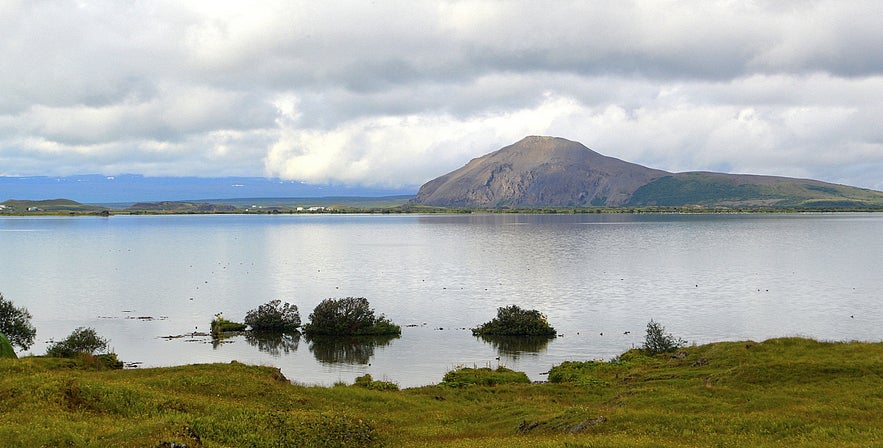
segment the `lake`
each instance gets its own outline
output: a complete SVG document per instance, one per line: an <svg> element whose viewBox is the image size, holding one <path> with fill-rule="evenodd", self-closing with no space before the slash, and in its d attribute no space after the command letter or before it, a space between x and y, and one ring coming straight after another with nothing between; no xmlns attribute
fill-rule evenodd
<svg viewBox="0 0 883 448"><path fill-rule="evenodd" d="M78 327L94 327L124 362L143 367L234 361L279 367L288 378L299 383L329 385L365 374L406 387L437 383L451 368L502 365L525 372L534 380L544 380L549 367L567 360L608 359L642 343L647 322L652 319L691 343L803 336L826 340L883 341L883 213L838 214L603 214L563 215L480 214L458 215L209 215L0 218L0 292L17 306L29 308L38 341L28 352L43 355L50 340L61 340ZM311 341L294 337L263 342L236 335L219 343L191 333L206 332L215 313L240 322L248 311L275 298L298 305L304 323L315 305L327 297L366 297L376 311L404 328L400 338L362 343L347 341ZM522 344L478 339L468 329L494 318L497 308L513 304L543 312L561 335L553 340Z"/></svg>

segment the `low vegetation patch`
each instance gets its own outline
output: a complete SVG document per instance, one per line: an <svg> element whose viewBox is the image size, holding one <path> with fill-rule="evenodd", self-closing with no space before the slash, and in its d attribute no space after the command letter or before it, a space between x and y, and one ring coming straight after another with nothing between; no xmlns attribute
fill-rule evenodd
<svg viewBox="0 0 883 448"><path fill-rule="evenodd" d="M830 446L854 448L883 445L883 396L880 386L883 375L883 343L830 343L798 338L780 338L762 342L742 341L684 347L650 356L642 349L629 350L610 362L595 361L562 363L549 373L550 383L528 384L525 374L507 369L458 369L445 375L443 384L391 392L368 375L345 387L307 387L290 383L276 368L233 363L149 369L109 370L88 364L85 358L22 357L18 359L0 358L0 444L5 446L146 447L274 447L278 446L359 447L482 447L486 446L570 448L585 447L807 447Z"/></svg>
<svg viewBox="0 0 883 448"><path fill-rule="evenodd" d="M385 381L374 380L370 374L366 374L355 379L354 386L365 388L370 390L393 391L398 391L399 389L398 385L394 383Z"/></svg>
<svg viewBox="0 0 883 448"><path fill-rule="evenodd" d="M339 336L401 335L401 328L390 321L384 315L376 316L367 299L363 297L348 297L338 299L330 298L324 300L318 304L310 315L310 322L302 328L308 336L318 335Z"/></svg>
<svg viewBox="0 0 883 448"><path fill-rule="evenodd" d="M247 328L246 324L230 321L226 319L219 312L210 323L211 333L214 338L220 337L223 333L232 332L238 332L243 331Z"/></svg>
<svg viewBox="0 0 883 448"><path fill-rule="evenodd" d="M536 310L526 310L514 305L498 308L497 317L471 330L475 335L496 336L542 336L555 337L556 333L555 329L549 324L545 316Z"/></svg>
<svg viewBox="0 0 883 448"><path fill-rule="evenodd" d="M493 386L501 384L514 383L530 383L530 380L524 372L518 372L499 365L495 370L488 367L482 368L469 368L463 367L457 368L448 372L444 375L442 384L448 386L460 387L468 385L472 385Z"/></svg>

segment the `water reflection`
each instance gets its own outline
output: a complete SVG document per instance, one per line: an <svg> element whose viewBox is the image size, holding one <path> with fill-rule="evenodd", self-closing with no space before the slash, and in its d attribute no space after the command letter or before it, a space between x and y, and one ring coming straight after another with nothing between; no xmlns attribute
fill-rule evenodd
<svg viewBox="0 0 883 448"><path fill-rule="evenodd" d="M300 333L257 332L248 332L244 335L247 342L252 346L256 347L259 351L267 353L274 357L278 357L284 354L287 355L297 350L301 337Z"/></svg>
<svg viewBox="0 0 883 448"><path fill-rule="evenodd" d="M508 356L517 359L518 355L525 353L537 353L546 349L549 343L554 338L543 336L504 336L480 335L475 337L490 345L502 356Z"/></svg>
<svg viewBox="0 0 883 448"><path fill-rule="evenodd" d="M321 336L305 337L310 344L309 349L319 362L327 364L367 364L374 355L375 348L388 346L391 341L401 336L395 335L388 336L363 336L355 337Z"/></svg>

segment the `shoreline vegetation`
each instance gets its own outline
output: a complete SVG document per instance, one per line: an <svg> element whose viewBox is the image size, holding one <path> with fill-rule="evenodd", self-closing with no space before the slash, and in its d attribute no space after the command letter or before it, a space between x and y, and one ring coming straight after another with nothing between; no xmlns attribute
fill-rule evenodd
<svg viewBox="0 0 883 448"><path fill-rule="evenodd" d="M824 342L796 337L754 341L722 342L689 346L652 319L647 325L644 343L609 360L564 361L546 371L547 381L531 382L526 374L503 366L457 366L443 375L438 384L402 389L396 383L364 374L349 384L340 380L332 387L304 385L285 377L279 368L236 362L125 370L107 341L90 328L77 328L66 340L55 342L45 355L16 358L9 346L0 357L0 440L4 446L142 447L179 448L204 447L483 447L494 443L510 447L665 447L870 446L883 442L879 429L883 423L883 342ZM304 328L307 337L361 337L365 334L397 337L401 329L373 311L365 297L329 298L317 305ZM225 320L219 312L212 322L212 337L221 338L227 330L259 338L261 331L297 332L301 322L297 306L274 299L246 313L247 325ZM481 336L554 337L554 330L541 312L512 305L498 308L496 318L472 330ZM28 312L0 296L5 311L0 316L0 333L13 336L9 341L26 349L31 329L15 323L29 318Z"/></svg>
<svg viewBox="0 0 883 448"><path fill-rule="evenodd" d="M209 202L193 201L169 201L128 204L116 204L112 206L84 204L66 199L42 200L10 200L0 203L0 216L98 216L107 217L120 215L223 214L238 215L259 214L489 214L729 214L752 213L816 213L839 212L883 212L883 204L836 204L825 202L810 206L710 206L700 205L678 206L602 207L501 207L491 208L469 207L444 207L409 204L409 197L364 198L285 198L213 200Z"/></svg>
<svg viewBox="0 0 883 448"><path fill-rule="evenodd" d="M481 447L493 444L515 447L652 447L877 446L883 443L883 415L879 411L883 406L883 342L823 342L802 338L778 338L761 342L743 341L676 347L671 351L655 354L643 349L632 349L609 361L570 361L551 368L548 382L529 383L522 374L502 367L456 367L435 385L404 389L366 375L351 384L338 383L332 387L304 386L272 367L246 365L238 362L141 369L109 369L82 356L77 358L26 357L0 359L0 440L11 446L269 447L274 446L358 447L401 446Z"/></svg>

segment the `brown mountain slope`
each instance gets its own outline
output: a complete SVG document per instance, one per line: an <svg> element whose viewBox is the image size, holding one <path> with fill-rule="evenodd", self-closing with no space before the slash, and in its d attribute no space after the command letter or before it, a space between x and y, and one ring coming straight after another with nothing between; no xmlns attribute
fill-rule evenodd
<svg viewBox="0 0 883 448"><path fill-rule="evenodd" d="M429 182L421 187L413 202L426 205L482 207L572 205L624 205L637 188L670 173L648 168L596 153L579 143L560 138L529 136L514 144L473 160L463 167Z"/></svg>
<svg viewBox="0 0 883 448"><path fill-rule="evenodd" d="M673 173L649 168L599 154L576 142L554 137L531 136L497 151L472 160L464 167L428 182L421 187L412 203L432 206L489 208L507 206L525 207L572 206L762 206L785 207L860 207L883 208L883 192L856 188L811 180L769 176L741 175L703 172Z"/></svg>

